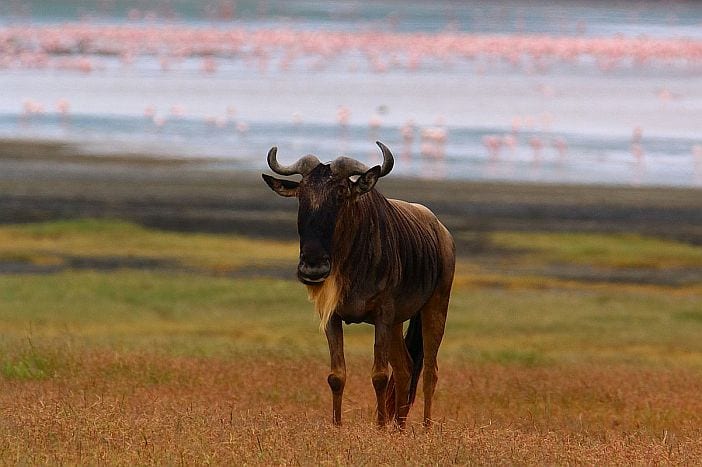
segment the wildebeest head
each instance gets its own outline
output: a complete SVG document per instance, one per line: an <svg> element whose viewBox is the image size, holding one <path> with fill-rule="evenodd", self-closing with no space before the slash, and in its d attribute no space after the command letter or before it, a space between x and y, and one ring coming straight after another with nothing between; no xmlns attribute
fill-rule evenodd
<svg viewBox="0 0 702 467"><path fill-rule="evenodd" d="M306 155L290 166L282 166L276 161L277 147L272 147L268 154L268 165L276 173L282 175L303 175L300 182L276 178L263 174L264 181L279 195L287 197L297 197L299 202L298 221L298 231L300 239L300 254L297 274L300 281L308 285L321 284L330 274L332 263L333 239L338 214L345 204L355 202L359 197L372 189L379 178L389 173L394 165L394 160L391 152L384 144L377 142L383 154L383 165L370 168L358 161L347 157L340 157L330 163L321 163L318 158L312 155ZM355 176L359 177L355 180L351 180Z"/></svg>

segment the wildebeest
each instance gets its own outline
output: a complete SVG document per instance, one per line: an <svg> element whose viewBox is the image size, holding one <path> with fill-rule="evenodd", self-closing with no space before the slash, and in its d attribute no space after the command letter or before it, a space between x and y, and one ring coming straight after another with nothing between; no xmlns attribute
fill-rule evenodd
<svg viewBox="0 0 702 467"><path fill-rule="evenodd" d="M432 400L437 381L437 354L443 336L455 265L455 247L451 235L431 211L422 205L386 198L374 188L378 179L391 171L395 162L390 151L383 143L377 142L383 154L383 165L370 168L358 161L347 157L340 157L329 163L321 163L317 157L308 154L289 166L280 165L276 159L277 147L270 148L267 159L269 167L279 175L303 175L300 182L275 178L263 173L263 179L278 195L298 198L298 227L300 250L297 278L307 286L310 299L314 302L327 338L331 360L331 372L328 377L333 399L333 422L340 425L342 397L346 379L342 323L369 323L375 326L374 360L372 378L377 400L377 423L382 426L392 418L403 428L415 396L420 373L424 367L424 424L430 425ZM409 324L403 339L403 322L408 320Z"/></svg>

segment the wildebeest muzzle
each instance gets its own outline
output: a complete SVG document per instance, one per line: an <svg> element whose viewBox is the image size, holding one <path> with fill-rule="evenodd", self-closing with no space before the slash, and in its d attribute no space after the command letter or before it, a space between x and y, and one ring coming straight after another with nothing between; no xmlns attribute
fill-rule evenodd
<svg viewBox="0 0 702 467"><path fill-rule="evenodd" d="M322 251L310 249L304 249L301 253L297 273L299 280L305 284L310 285L320 284L329 276L331 269L331 263L329 255Z"/></svg>

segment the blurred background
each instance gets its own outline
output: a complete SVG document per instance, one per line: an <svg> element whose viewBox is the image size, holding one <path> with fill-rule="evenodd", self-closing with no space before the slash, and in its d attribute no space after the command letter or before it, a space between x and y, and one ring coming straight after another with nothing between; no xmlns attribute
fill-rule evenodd
<svg viewBox="0 0 702 467"><path fill-rule="evenodd" d="M80 153L216 159L205 163L248 170L263 169L263 156L272 144L279 145L282 159L312 152L330 160L342 152L371 162L376 156L373 141L383 139L402 159L395 171L410 177L679 186L702 185L702 6L697 2L650 1L605 3L595 1L461 2L270 1L104 0L97 2L73 1L7 0L0 7L0 138L68 142Z"/></svg>
<svg viewBox="0 0 702 467"><path fill-rule="evenodd" d="M702 24L701 1L398 1L1 0L0 5L0 464L370 464L701 464L702 455ZM367 325L345 326L345 348L349 370L344 402L345 427L329 430L328 349L304 287L294 279L298 255L295 200L278 197L261 181L267 151L275 144L284 165L310 152L327 161L344 154L371 164L381 159L375 140L386 142L396 156L395 170L376 185L384 195L428 205L455 236L458 258L434 407L438 429L425 434L421 424L421 390L406 434L373 430L374 396L370 380L374 329Z"/></svg>

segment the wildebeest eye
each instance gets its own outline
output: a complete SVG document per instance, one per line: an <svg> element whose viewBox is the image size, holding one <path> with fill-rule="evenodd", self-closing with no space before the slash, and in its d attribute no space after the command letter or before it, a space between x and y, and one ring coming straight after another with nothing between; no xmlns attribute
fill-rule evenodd
<svg viewBox="0 0 702 467"><path fill-rule="evenodd" d="M343 184L338 187L337 192L337 197L341 200L348 198L350 196L351 192L349 187L348 184Z"/></svg>

